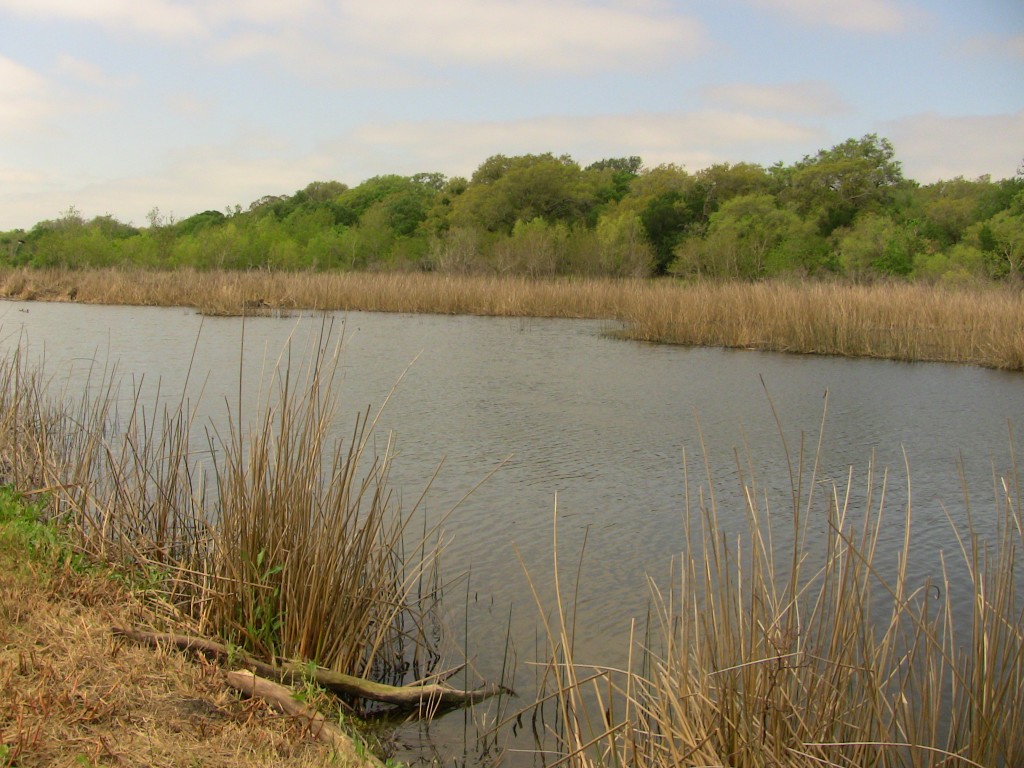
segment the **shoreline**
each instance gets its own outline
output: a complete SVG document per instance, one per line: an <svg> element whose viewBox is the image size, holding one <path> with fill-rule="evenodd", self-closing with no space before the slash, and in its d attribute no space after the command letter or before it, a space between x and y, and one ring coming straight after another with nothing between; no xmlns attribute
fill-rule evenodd
<svg viewBox="0 0 1024 768"><path fill-rule="evenodd" d="M0 268L0 298L27 301L68 301L87 304L190 307L202 314L214 316L272 315L300 311L354 311L607 320L624 323L617 336L644 342L909 361L966 364L1011 371L1024 371L1024 291L1007 285L933 286L915 283L849 284L815 282L680 282L669 279L604 279L459 276L426 273L169 271L111 269L75 271Z"/></svg>

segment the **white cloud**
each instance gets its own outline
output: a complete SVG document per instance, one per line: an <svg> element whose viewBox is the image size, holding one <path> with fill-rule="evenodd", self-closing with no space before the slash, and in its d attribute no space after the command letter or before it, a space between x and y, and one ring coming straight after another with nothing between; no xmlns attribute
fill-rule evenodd
<svg viewBox="0 0 1024 768"><path fill-rule="evenodd" d="M166 96L165 102L172 111L180 115L190 118L203 118L211 114L214 105L211 99L200 98L188 92L180 91Z"/></svg>
<svg viewBox="0 0 1024 768"><path fill-rule="evenodd" d="M0 56L0 134L33 129L56 111L56 105L50 84L45 78L32 70L8 58Z"/></svg>
<svg viewBox="0 0 1024 768"><path fill-rule="evenodd" d="M972 56L995 56L1024 61L1024 33L1012 36L976 36L969 39L963 44L963 51Z"/></svg>
<svg viewBox="0 0 1024 768"><path fill-rule="evenodd" d="M193 37L205 34L206 29L199 16L194 9L185 4L161 0L60 0L0 0L0 9L5 9L25 17L55 20L92 22L113 29L144 32L162 38L171 38Z"/></svg>
<svg viewBox="0 0 1024 768"><path fill-rule="evenodd" d="M819 81L804 81L781 85L768 85L741 83L709 87L703 93L713 101L742 109L802 115L829 116L847 112L849 108L834 87L827 83Z"/></svg>
<svg viewBox="0 0 1024 768"><path fill-rule="evenodd" d="M667 13L653 5L626 7L574 0L441 0L426 4L420 0L379 0L370 4L361 0L343 0L342 5L347 22L375 48L389 51L392 55L422 58L438 64L511 64L533 70L580 71L641 68L676 55L693 55L704 48L702 28L695 22L677 13Z"/></svg>
<svg viewBox="0 0 1024 768"><path fill-rule="evenodd" d="M308 1L294 12L275 20L272 8L254 14L236 0L223 0L208 11L209 17L224 25L225 38L217 53L230 58L267 56L285 63L290 68L351 84L414 84L423 80L425 67L515 67L515 71L572 73L647 69L676 57L697 55L706 48L703 29L698 23L658 3L633 4L599 3L588 0L440 0L426 4L417 0L342 0L334 6Z"/></svg>
<svg viewBox="0 0 1024 768"><path fill-rule="evenodd" d="M897 158L902 161L905 176L924 183L961 176L972 179L988 173L995 179L1013 177L1024 156L1024 110L1011 114L980 116L952 116L930 113L916 115L887 123L885 133L893 141Z"/></svg>
<svg viewBox="0 0 1024 768"><path fill-rule="evenodd" d="M163 214L181 219L206 209L220 210L238 204L244 206L266 194L291 194L325 173L326 159L313 153L296 156L283 139L254 134L236 137L230 144L193 146L174 152L152 167L135 175L110 176L77 182L58 172L45 176L11 173L11 181L20 180L18 188L5 183L6 175L0 169L0 231L14 227L29 227L43 218L53 218L73 204L87 218L108 213L122 221L141 225L145 223L147 212L157 206Z"/></svg>
<svg viewBox="0 0 1024 768"><path fill-rule="evenodd" d="M583 164L609 156L641 155L649 167L672 161L695 171L716 162L745 160L768 162L802 154L821 144L822 136L798 124L721 110L673 114L654 113L625 116L555 117L508 121L440 121L370 123L335 137L310 151L298 150L287 136L257 133L237 137L229 143L182 148L137 175L91 175L78 181L62 169L52 170L46 178L22 177L23 186L0 185L0 230L32 224L75 205L87 218L108 213L123 221L144 224L147 211L155 207L180 219L202 210L247 204L267 194L291 194L314 180L336 179L354 185L376 174L439 171L448 175L470 175L489 155L548 152L569 153Z"/></svg>
<svg viewBox="0 0 1024 768"><path fill-rule="evenodd" d="M117 89L133 85L138 82L138 75L111 75L94 63L65 54L58 56L57 65L59 70L84 84L105 89Z"/></svg>
<svg viewBox="0 0 1024 768"><path fill-rule="evenodd" d="M769 162L813 145L822 138L815 131L794 123L739 113L710 110L692 113L655 113L618 116L552 117L507 121L432 121L367 124L339 140L337 148L361 159L358 166L350 166L351 172L367 174L385 172L411 173L423 170L436 170L452 175L469 175L488 155L548 152L567 153L584 163L611 156L640 155L648 166L671 162L695 169L717 162L745 160ZM753 153L771 153L770 157L751 157Z"/></svg>
<svg viewBox="0 0 1024 768"><path fill-rule="evenodd" d="M290 0L286 3L279 0L208 0L200 5L205 17L216 23L241 23L261 25L287 25L325 11L328 5L321 0Z"/></svg>
<svg viewBox="0 0 1024 768"><path fill-rule="evenodd" d="M906 28L915 14L906 10L890 0L804 0L749 0L754 6L779 12L806 24L831 26L850 31L874 33L885 33L898 32Z"/></svg>

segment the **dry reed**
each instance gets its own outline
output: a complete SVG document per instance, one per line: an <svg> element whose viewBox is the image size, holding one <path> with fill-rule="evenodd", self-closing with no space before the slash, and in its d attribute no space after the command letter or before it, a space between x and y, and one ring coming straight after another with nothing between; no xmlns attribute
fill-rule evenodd
<svg viewBox="0 0 1024 768"><path fill-rule="evenodd" d="M951 287L916 284L851 285L831 283L681 283L667 280L535 279L506 276L463 276L417 273L351 273L220 272L116 270L82 271L21 269L0 272L0 296L28 300L67 300L106 304L191 306L206 314L225 315L281 313L301 309L610 319L625 323L624 336L645 341L803 353L974 364L1011 370L1024 370L1024 293L1018 287L993 285Z"/></svg>
<svg viewBox="0 0 1024 768"><path fill-rule="evenodd" d="M632 640L628 669L620 670L577 664L572 653L574 632L557 578L557 532L555 574L558 605L547 628L549 660L540 697L557 700L556 732L565 764L582 768L597 766L1016 766L1024 762L1024 614L1015 562L1024 543L1024 509L1015 457L1010 474L999 482L995 513L1000 525L993 541L983 542L973 525L968 501L968 530L956 532L960 553L944 564L938 582L912 583L907 570L915 549L911 504L891 522L885 506L886 479L870 475L861 500L853 504L852 472L844 489L835 484L822 495L816 461L808 476L800 460L792 475L792 503L785 531L776 528L762 490L751 481L742 483L748 524L745 536L733 538L722 532L710 472L694 499L688 477L686 529L687 550L668 590L652 587L653 619L648 630ZM879 552L883 532L904 525L902 544L892 564ZM951 595L966 582L973 594L970 605L956 605ZM823 519L827 524L824 536L808 532Z"/></svg>
<svg viewBox="0 0 1024 768"><path fill-rule="evenodd" d="M96 370L80 396L57 390L38 367L24 365L27 354L21 347L0 363L0 463L6 484L47 498L51 514L73 532L75 545L89 555L137 570L193 616L199 629L233 641L271 661L276 656L313 661L345 673L400 679L410 660L407 653L432 651L417 623L421 604L432 605L431 581L436 555L434 532L424 525L423 538L406 541L408 514L398 509L387 487L389 455L367 456L374 423L360 418L347 446L331 437L337 414L335 378L340 349L325 325L300 371L285 353L255 414L229 413L227 434L198 423L181 401L176 407L147 411L136 392L130 414L117 413L117 373ZM204 457L194 450L203 426L211 449ZM214 483L207 494L209 476L204 461L211 462Z"/></svg>

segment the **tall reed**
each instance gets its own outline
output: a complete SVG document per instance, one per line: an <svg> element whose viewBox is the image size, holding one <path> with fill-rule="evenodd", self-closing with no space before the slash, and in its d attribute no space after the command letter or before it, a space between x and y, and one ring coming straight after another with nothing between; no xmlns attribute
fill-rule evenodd
<svg viewBox="0 0 1024 768"><path fill-rule="evenodd" d="M425 524L420 538L406 536L411 512L400 509L388 490L389 450L372 456L375 421L366 412L358 417L348 442L336 439L339 347L327 326L306 350L285 349L253 414L229 408L226 428L199 423L182 396L174 406L147 409L137 388L128 413L118 413L118 378L114 369L92 371L77 395L46 378L22 345L0 364L0 465L6 482L29 494L43 494L52 512L74 532L79 548L96 557L142 571L192 616L198 630L210 632L263 656L309 660L352 674L400 680L414 653L434 652L418 624L435 602L437 538ZM198 452L204 434L210 450Z"/></svg>
<svg viewBox="0 0 1024 768"><path fill-rule="evenodd" d="M627 670L579 664L573 654L575 628L560 585L556 619L548 625L548 664L541 699L554 698L558 705L557 732L564 763L579 766L1015 766L1024 761L1024 614L1017 561L1024 539L1020 478L1015 457L1010 473L999 481L994 513L1000 523L993 541L984 541L976 530L967 499L966 530L949 518L959 549L935 581L913 582L907 570L917 548L911 503L891 520L885 498L887 479L870 472L862 493L854 493L852 470L844 488L835 482L822 493L816 467L794 462L791 505L780 528L753 476L741 471L747 525L744 536L723 533L709 467L705 484L687 482L686 549L667 589L651 585L652 617L647 630L635 630ZM887 562L879 547L885 532L903 525L903 539L894 562ZM974 594L968 605L958 605L953 594L965 583Z"/></svg>
<svg viewBox="0 0 1024 768"><path fill-rule="evenodd" d="M804 353L964 363L1024 371L1024 293L1015 285L935 286L920 284L856 285L818 282L722 283L682 283L672 280L540 279L506 276L470 276L417 273L354 273L220 272L117 270L84 271L0 269L0 296L33 300L71 300L90 303L191 306L208 315L272 314L297 310L344 310L608 319L625 324L624 336L645 341Z"/></svg>

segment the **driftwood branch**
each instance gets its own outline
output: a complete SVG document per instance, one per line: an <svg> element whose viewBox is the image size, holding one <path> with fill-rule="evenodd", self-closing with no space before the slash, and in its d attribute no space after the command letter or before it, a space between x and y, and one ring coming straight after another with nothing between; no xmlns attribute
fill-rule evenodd
<svg viewBox="0 0 1024 768"><path fill-rule="evenodd" d="M250 672L233 671L226 673L226 680L229 685L246 696L265 700L280 712L298 719L309 731L314 738L332 748L343 760L344 764L369 768L382 768L380 761L368 754L362 754L357 750L353 741L339 729L323 717L320 713L296 700L292 690Z"/></svg>
<svg viewBox="0 0 1024 768"><path fill-rule="evenodd" d="M473 690L459 690L440 683L392 686L323 668L293 663L278 666L265 663L241 651L232 651L227 646L201 637L170 633L158 633L115 627L112 633L148 645L169 645L185 651L201 652L225 661L230 660L264 677L288 684L301 683L310 680L333 692L409 708L416 707L432 709L470 705L501 693L513 693L508 689L492 684L488 684Z"/></svg>

